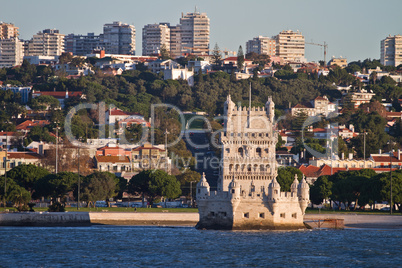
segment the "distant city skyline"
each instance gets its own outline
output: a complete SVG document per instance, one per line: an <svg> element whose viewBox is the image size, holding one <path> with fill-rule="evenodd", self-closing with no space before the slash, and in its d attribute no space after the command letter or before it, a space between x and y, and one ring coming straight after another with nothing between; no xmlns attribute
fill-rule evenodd
<svg viewBox="0 0 402 268"><path fill-rule="evenodd" d="M119 21L134 25L136 29L136 55L142 55L142 28L147 24L163 22L167 22L173 25L178 24L182 13L194 12L196 5L199 12L206 13L210 20L210 49L212 50L216 42L221 49L237 51L240 45L245 49L247 41L260 35L271 37L284 30L301 31L306 41L323 44L324 40L328 45L327 62L334 56L347 58L348 62L369 58L374 59L380 59L380 42L389 35L402 34L402 17L400 13L402 2L397 0L389 0L382 4L377 1L327 1L311 0L302 2L297 0L271 1L258 1L254 0L243 2L237 0L205 1L185 0L144 2L128 0L117 0L112 2L103 0L93 0L81 1L73 0L66 2L46 0L37 1L19 0L21 1L3 0L0 6L0 21L15 24L19 29L21 39L28 40L35 34L45 29L52 28L58 29L63 34L86 34L91 31L99 35L103 30L103 24ZM323 47L306 44L306 51L305 56L308 61L318 61L323 59Z"/></svg>

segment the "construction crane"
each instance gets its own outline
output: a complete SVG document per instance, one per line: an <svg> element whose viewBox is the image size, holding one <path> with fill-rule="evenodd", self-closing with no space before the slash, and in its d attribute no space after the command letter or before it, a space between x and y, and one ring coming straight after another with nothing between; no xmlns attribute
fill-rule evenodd
<svg viewBox="0 0 402 268"><path fill-rule="evenodd" d="M319 46L324 47L324 65L325 67L327 63L326 62L326 57L328 46L328 45L324 40L324 44L315 43L309 42L305 42L305 44L307 44Z"/></svg>

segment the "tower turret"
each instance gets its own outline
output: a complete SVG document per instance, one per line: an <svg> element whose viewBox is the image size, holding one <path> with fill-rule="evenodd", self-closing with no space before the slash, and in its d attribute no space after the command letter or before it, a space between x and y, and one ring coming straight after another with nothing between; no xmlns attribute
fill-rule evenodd
<svg viewBox="0 0 402 268"><path fill-rule="evenodd" d="M268 187L268 191L270 199L275 199L279 197L280 195L280 185L277 181L275 177L274 177Z"/></svg>
<svg viewBox="0 0 402 268"><path fill-rule="evenodd" d="M267 115L271 122L273 122L275 114L275 105L273 101L271 96L269 96L267 101L265 105Z"/></svg>
<svg viewBox="0 0 402 268"><path fill-rule="evenodd" d="M204 198L204 197L209 196L210 191L210 187L209 184L206 179L205 174L204 172L201 179L197 184L197 188L196 186L197 191L197 195L196 196L197 200Z"/></svg>
<svg viewBox="0 0 402 268"><path fill-rule="evenodd" d="M306 209L309 202L309 186L305 179L304 175L303 178L299 184L298 185L298 194L299 204L303 214L305 213L305 209Z"/></svg>
<svg viewBox="0 0 402 268"><path fill-rule="evenodd" d="M230 183L228 187L229 192L232 198L232 199L239 198L240 198L241 193L240 192L240 185L234 177L233 179Z"/></svg>
<svg viewBox="0 0 402 268"><path fill-rule="evenodd" d="M233 110L234 110L235 106L235 104L231 99L230 93L229 95L228 93L227 99L224 104L224 112L229 116L231 115Z"/></svg>

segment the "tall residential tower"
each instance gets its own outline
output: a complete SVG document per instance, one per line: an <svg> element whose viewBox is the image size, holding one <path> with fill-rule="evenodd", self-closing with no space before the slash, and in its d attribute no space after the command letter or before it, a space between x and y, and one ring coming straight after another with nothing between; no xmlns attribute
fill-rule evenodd
<svg viewBox="0 0 402 268"><path fill-rule="evenodd" d="M381 54L380 61L382 65L387 66L393 66L397 67L398 65L402 64L402 37L401 35L397 35L393 36L389 35L388 37L381 41Z"/></svg>
<svg viewBox="0 0 402 268"><path fill-rule="evenodd" d="M161 23L159 24L151 24L145 25L142 31L142 55L147 56L155 55L159 54L162 46L164 46L170 52L170 28L168 23Z"/></svg>
<svg viewBox="0 0 402 268"><path fill-rule="evenodd" d="M136 34L135 27L131 25L116 21L110 24L105 24L103 28L103 34L100 35L100 40L101 46L104 46L106 54L120 54L135 55L136 44L135 39Z"/></svg>

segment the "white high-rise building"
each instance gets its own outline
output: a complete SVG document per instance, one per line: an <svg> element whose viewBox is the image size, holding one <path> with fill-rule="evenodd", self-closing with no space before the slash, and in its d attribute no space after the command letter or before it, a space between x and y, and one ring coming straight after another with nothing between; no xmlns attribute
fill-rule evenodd
<svg viewBox="0 0 402 268"><path fill-rule="evenodd" d="M65 35L59 33L59 30L55 29L46 29L33 36L33 38L29 41L27 49L25 53L26 56L60 56L65 50L64 37Z"/></svg>
<svg viewBox="0 0 402 268"><path fill-rule="evenodd" d="M101 34L100 39L101 46L104 46L106 54L120 54L135 55L136 45L135 39L136 35L135 26L131 25L120 22L114 22L110 24L105 24L103 30L103 34Z"/></svg>
<svg viewBox="0 0 402 268"><path fill-rule="evenodd" d="M381 41L381 52L380 61L382 65L387 66L393 66L397 67L398 65L402 64L402 37L401 35L397 35L393 36L389 35L388 37Z"/></svg>
<svg viewBox="0 0 402 268"><path fill-rule="evenodd" d="M6 23L0 22L0 39L5 39L14 38L19 36L18 30L19 28L10 23Z"/></svg>
<svg viewBox="0 0 402 268"><path fill-rule="evenodd" d="M286 62L305 62L305 39L301 32L297 31L295 32L290 30L280 32L275 38L276 40L276 55L282 58Z"/></svg>
<svg viewBox="0 0 402 268"><path fill-rule="evenodd" d="M18 37L11 37L13 38L4 39L0 39L0 68L18 66L16 65L21 65L23 61L24 52L23 47L23 42L18 39Z"/></svg>
<svg viewBox="0 0 402 268"><path fill-rule="evenodd" d="M182 53L190 53L196 55L209 55L210 27L210 20L205 13L193 12L195 13L188 13L180 18L181 50Z"/></svg>
<svg viewBox="0 0 402 268"><path fill-rule="evenodd" d="M160 48L164 45L167 50L170 51L170 31L169 24L165 23L161 23L159 24L149 24L144 26L142 34L142 55L146 56L157 55L160 53Z"/></svg>
<svg viewBox="0 0 402 268"><path fill-rule="evenodd" d="M263 54L273 56L277 55L276 54L276 41L273 39L267 37L259 36L249 40L246 44L246 54L253 52L257 54Z"/></svg>

